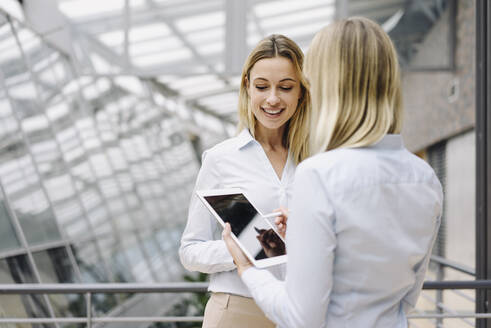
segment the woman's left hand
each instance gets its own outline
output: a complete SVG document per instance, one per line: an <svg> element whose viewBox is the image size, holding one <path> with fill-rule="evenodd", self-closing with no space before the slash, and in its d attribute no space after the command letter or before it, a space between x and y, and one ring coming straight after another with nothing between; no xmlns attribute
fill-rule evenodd
<svg viewBox="0 0 491 328"><path fill-rule="evenodd" d="M244 271L253 266L252 264L236 243L232 238L231 233L231 228L229 223L226 223L222 234L223 239L229 251L233 258L234 262L236 265L239 276L241 276Z"/></svg>

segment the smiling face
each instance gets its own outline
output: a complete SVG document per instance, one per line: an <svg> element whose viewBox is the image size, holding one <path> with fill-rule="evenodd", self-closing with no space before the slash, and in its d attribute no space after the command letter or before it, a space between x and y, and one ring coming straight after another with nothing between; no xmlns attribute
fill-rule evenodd
<svg viewBox="0 0 491 328"><path fill-rule="evenodd" d="M299 99L301 95L301 89L299 80L295 72L294 66L290 60L284 57L274 57L272 58L265 58L257 61L251 69L247 83L247 88L253 113L258 123L258 128L264 128L274 130L284 128L285 124L293 115L296 110Z"/></svg>

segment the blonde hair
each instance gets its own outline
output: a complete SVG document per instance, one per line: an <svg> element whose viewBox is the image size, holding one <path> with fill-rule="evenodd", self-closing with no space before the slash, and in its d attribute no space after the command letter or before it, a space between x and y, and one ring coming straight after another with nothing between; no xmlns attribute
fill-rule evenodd
<svg viewBox="0 0 491 328"><path fill-rule="evenodd" d="M285 133L283 137L283 145L288 148L296 165L309 156L309 136L310 96L307 82L302 71L303 61L303 53L296 43L290 39L282 35L273 34L260 41L253 51L249 55L244 65L241 78L238 107L239 121L238 130L239 132L245 128L249 129L253 137L255 137L255 129L257 122L252 110L247 89L250 72L257 61L267 58L282 57L290 60L299 79L301 90L301 96L297 105L297 109L286 125Z"/></svg>
<svg viewBox="0 0 491 328"><path fill-rule="evenodd" d="M389 37L378 24L366 18L354 17L332 23L316 34L306 55L305 72L310 81L312 102L311 139L310 145L312 154L342 147L362 147L377 143L386 133L400 133L402 126L402 104L399 68L396 51Z"/></svg>

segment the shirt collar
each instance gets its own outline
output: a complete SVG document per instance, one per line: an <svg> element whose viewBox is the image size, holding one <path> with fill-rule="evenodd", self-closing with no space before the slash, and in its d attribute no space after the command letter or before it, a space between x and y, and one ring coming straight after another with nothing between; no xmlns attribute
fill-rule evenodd
<svg viewBox="0 0 491 328"><path fill-rule="evenodd" d="M379 141L375 144L371 145L370 148L387 149L400 149L404 147L402 136L399 134L387 134Z"/></svg>
<svg viewBox="0 0 491 328"><path fill-rule="evenodd" d="M238 134L237 138L238 144L238 149L241 149L247 145L251 142L255 140L252 136L249 130L250 129L245 128Z"/></svg>

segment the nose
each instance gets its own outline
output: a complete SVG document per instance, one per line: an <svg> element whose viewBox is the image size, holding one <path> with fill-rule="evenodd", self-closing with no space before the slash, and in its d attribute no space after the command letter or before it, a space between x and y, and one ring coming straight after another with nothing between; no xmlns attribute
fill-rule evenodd
<svg viewBox="0 0 491 328"><path fill-rule="evenodd" d="M268 98L266 100L268 105L273 106L275 106L279 104L280 100L280 98L279 98L274 90L272 90L268 96Z"/></svg>

